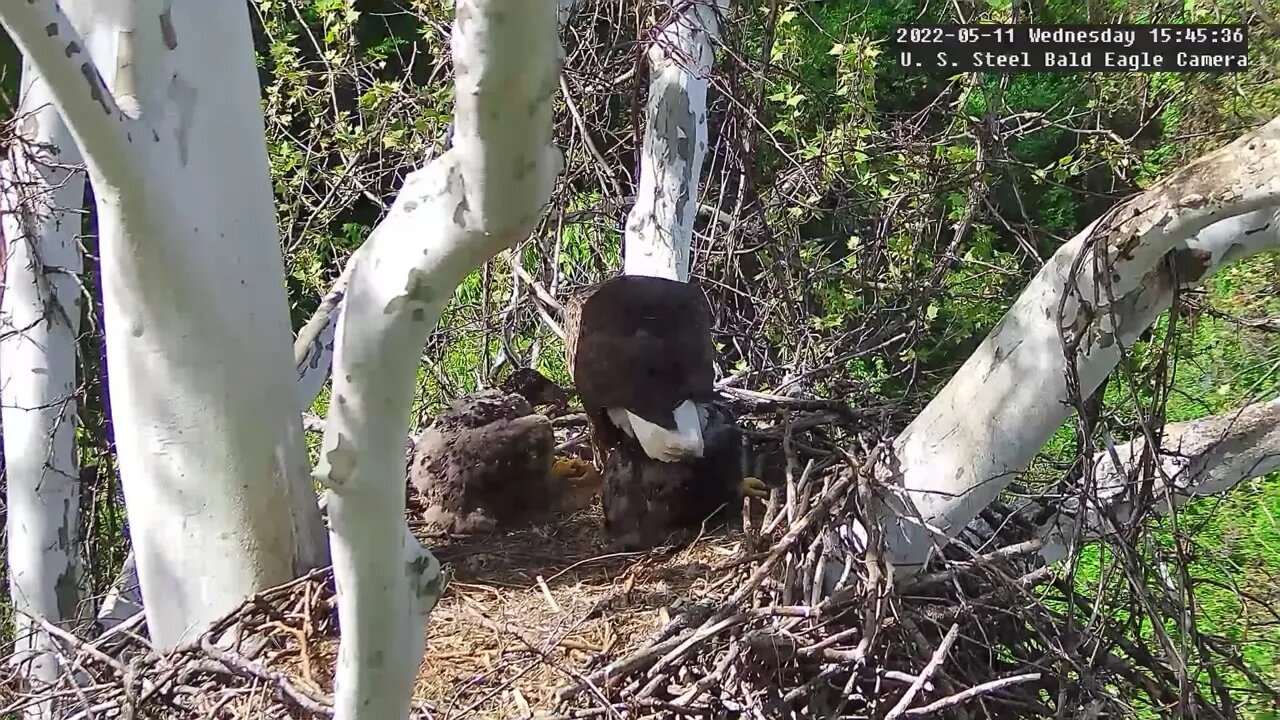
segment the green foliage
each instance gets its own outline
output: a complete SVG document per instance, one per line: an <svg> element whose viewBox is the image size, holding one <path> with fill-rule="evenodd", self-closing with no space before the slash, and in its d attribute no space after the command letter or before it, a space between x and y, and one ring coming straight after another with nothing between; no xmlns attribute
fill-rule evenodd
<svg viewBox="0 0 1280 720"><path fill-rule="evenodd" d="M352 251L362 242L393 199L400 178L435 150L448 122L451 86L444 82L424 84L423 59L447 54L447 35L423 31L422 20L446 20L445 8L417 5L412 15L393 3L320 0L301 2L260 1L258 5L259 64L265 77L264 100L272 175L277 195L296 325L302 324Z"/></svg>
<svg viewBox="0 0 1280 720"><path fill-rule="evenodd" d="M899 428L997 323L1025 283L1063 242L1117 201L1280 110L1276 40L1254 35L1255 66L1243 75L1036 74L941 77L899 70L887 40L894 25L957 22L954 5L896 0L735 4L730 53L722 53L712 103L712 146L701 201L725 211L742 210L727 231L700 214L697 275L713 300L725 372L752 369L775 380L784 366L822 368L810 390L876 406L894 405ZM453 4L437 0L256 0L254 16L271 166L296 328L302 325L343 265L384 214L406 173L441 151L452 107L448 39ZM582 23L566 39L568 78L582 123L560 107L555 131L568 165L549 220L531 239L464 279L425 348L414 421L420 425L451 398L494 380L500 358L529 364L570 385L561 347L522 299L527 294L511 270L512 259L556 294L600 280L621 266L621 215L634 171L633 102L644 98L629 80L601 90L588 76L623 78L636 70L633 43L657 18L606 10L608 22ZM1232 584L1275 603L1280 549L1280 479L1269 476L1222 498L1189 504L1176 521L1156 530L1152 546L1168 552L1177 536L1197 550L1190 566L1203 630L1236 639L1251 667L1274 677L1280 636L1254 602L1242 601ZM1171 332L1175 362L1164 412L1169 420L1193 419L1276 394L1277 339L1202 310L1171 324L1165 317L1125 363L1134 383L1113 382L1105 397L1107 428L1118 437L1129 437L1157 395L1162 347ZM1028 4L991 0L963 5L972 22L1003 22L1028 11L1040 22L1227 22L1246 15L1251 0L1206 3L1052 0ZM1199 303L1232 315L1275 316L1276 256L1264 256L1225 270L1213 279ZM1093 547L1080 562L1077 585L1088 596L1103 587L1123 595L1124 582L1107 550ZM1073 424L1056 433L1028 478L1033 484L1057 479L1076 453ZM86 462L106 458L107 422L97 418ZM17 64L11 45L0 43L6 93L12 93ZM103 527L119 529L122 518L103 508ZM324 415L328 393L322 393L312 411ZM1126 619L1127 607L1113 607L1113 619Z"/></svg>
<svg viewBox="0 0 1280 720"><path fill-rule="evenodd" d="M0 28L0 117L8 118L16 105L18 97L18 82L21 72L21 56L16 46L5 32Z"/></svg>
<svg viewBox="0 0 1280 720"><path fill-rule="evenodd" d="M1280 679L1280 629L1271 613L1280 596L1280 472L1245 483L1227 495L1188 502L1173 518L1156 523L1149 552L1177 565L1173 557L1188 557L1185 569L1192 582L1198 632L1217 634L1237 648L1249 667L1274 682ZM1200 311L1171 325L1167 315L1156 324L1149 339L1136 346L1126 366L1135 383L1112 381L1104 401L1115 416L1107 422L1115 428L1137 427L1138 417L1154 405L1163 347L1169 339L1177 362L1167 382L1170 388L1163 414L1173 423L1231 411L1255 400L1273 398L1280 387L1280 336L1243 327L1235 321ZM1280 300L1274 292L1279 253L1267 253L1225 268L1207 284L1205 301L1215 309L1242 318L1274 317L1280 310ZM1087 596L1115 595L1124 582L1115 557L1103 547L1087 547L1077 567L1076 585ZM1043 453L1050 462L1039 467L1044 479L1074 455L1074 421L1062 427ZM1262 712L1270 705L1263 697L1241 697L1242 713ZM1230 668L1217 668L1231 685L1249 686L1247 678ZM1135 618L1139 632L1150 640L1154 632L1147 618ZM1206 668L1193 668L1194 676L1209 691ZM1163 627L1172 637L1183 638L1176 623L1168 622ZM1128 611L1115 607L1113 617Z"/></svg>

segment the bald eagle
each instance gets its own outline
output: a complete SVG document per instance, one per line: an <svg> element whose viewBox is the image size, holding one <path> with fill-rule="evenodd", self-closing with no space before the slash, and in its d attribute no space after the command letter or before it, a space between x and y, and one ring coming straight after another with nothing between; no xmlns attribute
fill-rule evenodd
<svg viewBox="0 0 1280 720"><path fill-rule="evenodd" d="M671 463L703 457L705 449L702 427L707 417L702 405L714 399L714 346L710 329L710 309L700 289L692 284L657 277L620 275L576 295L566 305L565 337L568 365L594 433L598 452L617 444L622 434L635 440L650 459ZM606 455L602 452L596 456L602 463Z"/></svg>
<svg viewBox="0 0 1280 720"><path fill-rule="evenodd" d="M565 328L567 361L591 427L596 460L603 468L602 496L606 532L616 547L628 549L664 544L683 531L700 528L720 508L732 505L745 492L759 495L758 481L742 479L742 438L730 415L716 404L710 307L698 286L658 277L621 275L579 293L566 303Z"/></svg>

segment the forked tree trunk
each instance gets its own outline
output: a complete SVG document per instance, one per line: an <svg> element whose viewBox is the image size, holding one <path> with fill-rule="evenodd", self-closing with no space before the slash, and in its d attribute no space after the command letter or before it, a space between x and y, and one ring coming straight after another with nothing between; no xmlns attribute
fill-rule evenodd
<svg viewBox="0 0 1280 720"><path fill-rule="evenodd" d="M49 87L29 64L22 73L16 137L0 167L0 204L6 248L5 291L0 301L0 394L7 487L9 596L14 614L15 656L29 692L37 695L69 669L62 667L54 640L39 628L40 619L63 627L79 618L82 588L79 537L79 476L75 451L76 409L76 344L79 322L81 256L78 245L84 204L84 176L78 149L50 100ZM57 714L54 700L48 699L27 708L26 717L52 718Z"/></svg>
<svg viewBox="0 0 1280 720"><path fill-rule="evenodd" d="M1071 416L1064 343L1074 344L1080 396L1087 397L1114 368L1120 356L1120 344L1128 346L1170 305L1176 286L1194 287L1224 265L1277 245L1277 209L1280 204L1280 123L1280 118L1193 163L1117 209L1110 223L1100 219L1061 248L1032 280L1002 320L924 411L899 435L881 476L889 491L882 521L889 556L902 580L916 573L934 550L954 536L1024 470L1056 429ZM1087 252L1077 271L1072 266L1081 250Z"/></svg>
<svg viewBox="0 0 1280 720"><path fill-rule="evenodd" d="M0 19L25 55L50 83L54 101L84 154L98 205L109 379L121 473L140 580L152 639L164 649L190 636L255 592L327 561L323 528L307 472L290 354L288 313L247 5L227 2L101 0L92 4L94 28L105 40L87 48L53 0L36 0L0 6Z"/></svg>
<svg viewBox="0 0 1280 720"><path fill-rule="evenodd" d="M452 40L456 90L453 148L408 176L387 217L376 227L350 267L342 310L336 322L332 392L316 476L325 486L342 633L336 675L336 718L405 718L424 645L425 619L444 588L439 562L410 535L405 524L404 442L422 349L442 309L465 276L533 231L562 167L560 153L551 145L553 101L562 62L556 27L557 5L551 2L510 3L505 0L459 0Z"/></svg>

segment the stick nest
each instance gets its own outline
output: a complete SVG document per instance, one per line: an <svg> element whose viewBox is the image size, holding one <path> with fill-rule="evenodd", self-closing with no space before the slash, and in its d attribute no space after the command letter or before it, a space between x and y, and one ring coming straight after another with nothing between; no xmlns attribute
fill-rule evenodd
<svg viewBox="0 0 1280 720"><path fill-rule="evenodd" d="M748 432L758 439L785 439L788 472L768 503L750 501L739 529L710 529L692 542L643 553L601 554L599 502L543 526L496 537L426 541L451 572L451 584L429 619L427 647L414 692L414 718L857 717L1053 717L1060 707L1070 716L1128 716L1136 703L1178 702L1178 686L1168 662L1111 626L1079 622L1093 607L1027 558L1035 544L1020 536L1011 516L986 518L1004 531L989 538L983 552L963 548L909 586L892 587L892 571L872 553L850 551L845 519L862 517L875 488L868 478L879 449L856 459L836 450L821 426L841 423L838 413L815 407L808 421L791 419L783 429ZM307 718L332 716L332 680L338 641L333 576L326 568L252 598L200 638L162 657L150 650L139 617L93 640L60 633L66 655L90 680L74 688L68 677L42 696L63 698L74 708L63 717ZM821 562L836 566L845 578L834 595L822 593ZM1214 704L1192 691L1189 701L1202 709Z"/></svg>

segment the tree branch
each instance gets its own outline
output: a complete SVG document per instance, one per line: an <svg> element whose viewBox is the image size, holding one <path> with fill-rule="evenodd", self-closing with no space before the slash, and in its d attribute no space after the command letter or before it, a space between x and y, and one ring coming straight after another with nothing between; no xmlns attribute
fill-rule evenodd
<svg viewBox="0 0 1280 720"><path fill-rule="evenodd" d="M351 256L339 277L321 301L310 319L299 331L294 343L294 358L297 374L300 412L305 412L312 404L327 380L331 366L337 326L350 277L366 244L361 246Z"/></svg>
<svg viewBox="0 0 1280 720"><path fill-rule="evenodd" d="M1026 467L1050 436L1070 415L1064 336L1079 376L1078 392L1086 396L1110 373L1120 358L1120 345L1130 343L1168 306L1176 287L1199 284L1221 266L1277 243L1277 208L1280 204L1280 123L1280 118L1193 163L1098 220L1061 248L1036 276L1001 321L933 401L896 439L893 462L884 464L882 478L891 489L882 516L890 555L904 580L922 567L936 544L954 536Z"/></svg>
<svg viewBox="0 0 1280 720"><path fill-rule="evenodd" d="M122 113L89 53L84 39L55 0L28 0L24 2L7 2L0 6L0 21L22 53L48 83L53 100L85 158L91 172L112 185L121 186L138 181L141 175L138 155L131 146L134 134L141 134L139 124Z"/></svg>
<svg viewBox="0 0 1280 720"><path fill-rule="evenodd" d="M1057 512L1041 524L1039 534L1043 539L1042 557L1049 563L1065 558L1077 536L1082 543L1108 536L1150 513L1165 515L1170 511L1170 498L1176 508L1193 498L1221 494L1244 482L1280 468L1280 398L1247 406L1239 410L1188 422L1168 424L1163 430L1162 446L1156 453L1159 470L1154 477L1138 477L1147 445L1145 437L1094 455L1096 489L1088 497L1065 497ZM1137 493L1148 481L1152 487L1152 505L1140 508Z"/></svg>

